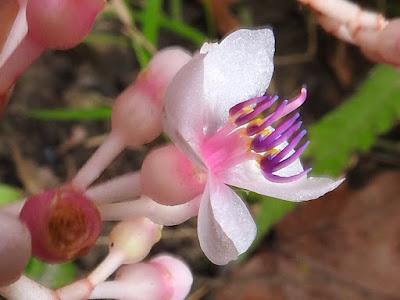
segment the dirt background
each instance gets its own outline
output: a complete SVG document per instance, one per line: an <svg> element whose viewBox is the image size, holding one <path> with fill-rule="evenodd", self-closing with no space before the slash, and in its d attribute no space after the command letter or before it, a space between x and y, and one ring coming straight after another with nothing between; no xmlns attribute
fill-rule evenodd
<svg viewBox="0 0 400 300"><path fill-rule="evenodd" d="M393 142L389 148L377 145L370 152L356 157L345 184L322 199L300 205L279 223L247 262L220 267L210 264L200 250L196 235L196 224L194 219L183 226L165 229L161 242L155 247L154 252L166 251L181 255L192 268L196 279L189 299L400 299L399 275L400 271L400 192L400 129L398 125L383 137ZM0 125L0 181L20 188L28 194L59 185L71 178L96 148L110 128L108 121L60 122L34 120L26 116L28 110L42 108L85 108L112 104L113 100L135 77L140 69L131 48L121 46L96 46L83 44L69 51L47 52L31 66L18 82L8 108ZM303 9L293 0L248 0L238 1L220 1L216 21L224 26L229 29L233 18L250 20L254 26L272 26L276 35L276 68L270 90L284 96L294 95L304 83L308 86L309 96L301 111L305 124L311 124L342 103L366 76L372 64L363 57L356 48L341 42L323 32L310 17L307 9ZM139 168L144 157L151 148L164 141L160 139L139 149L129 149L119 156L101 177L100 181ZM206 31L204 9L199 1L183 1L185 22L201 30ZM83 274L95 266L108 251L101 238L99 243L88 256L77 261L78 270ZM161 32L161 47L179 44L195 50L194 46L168 32ZM371 8L383 10L396 1L357 1ZM105 28L117 32L122 28L118 23L99 20L94 29Z"/></svg>

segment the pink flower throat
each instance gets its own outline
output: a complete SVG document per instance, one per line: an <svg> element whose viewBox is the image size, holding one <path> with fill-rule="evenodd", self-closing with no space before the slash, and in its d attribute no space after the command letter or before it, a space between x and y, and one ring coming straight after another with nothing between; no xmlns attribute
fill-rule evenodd
<svg viewBox="0 0 400 300"><path fill-rule="evenodd" d="M278 96L267 95L250 99L236 105L230 109L228 122L216 133L205 140L202 146L202 154L207 166L212 172L216 173L248 160L256 160L264 177L272 182L287 182L294 181L307 174L312 169L307 169L295 175L283 177L274 173L294 162L304 151L309 144L309 140L299 145L306 133L306 129L301 129L302 121L298 120L301 114L293 112L305 102L307 90L303 87L299 96L291 101L285 100L273 111L268 113L267 110L278 100ZM278 121L280 121L279 125L273 127Z"/></svg>

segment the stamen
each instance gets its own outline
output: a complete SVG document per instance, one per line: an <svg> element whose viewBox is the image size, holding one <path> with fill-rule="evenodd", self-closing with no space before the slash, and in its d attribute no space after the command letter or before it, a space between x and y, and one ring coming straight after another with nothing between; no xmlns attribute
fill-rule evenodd
<svg viewBox="0 0 400 300"><path fill-rule="evenodd" d="M260 125L250 123L247 127L247 134L250 136L255 134L263 130L269 126L274 122L278 120L279 120L279 114L281 114L288 102L287 100L284 100L272 114L266 117Z"/></svg>
<svg viewBox="0 0 400 300"><path fill-rule="evenodd" d="M280 144L281 143L276 143L278 137L282 137L283 134L288 131L289 134L285 134L281 140L285 140L290 137L292 132L296 131L300 126L296 127L298 128L292 126L295 121L300 117L300 113L295 113L291 118L287 120L279 126L268 136L264 138L258 134L253 141L251 146L253 151L258 152L263 152Z"/></svg>
<svg viewBox="0 0 400 300"><path fill-rule="evenodd" d="M240 126L245 124L247 123L256 117L271 106L279 97L278 96L274 96L260 102L252 109L247 114L243 114L239 115L235 121L236 125Z"/></svg>
<svg viewBox="0 0 400 300"><path fill-rule="evenodd" d="M269 95L264 95L264 96L253 98L237 104L238 105L233 106L229 111L229 115L231 116L235 116L237 114L246 107L250 107L255 104L268 100L267 101L273 98Z"/></svg>
<svg viewBox="0 0 400 300"><path fill-rule="evenodd" d="M207 139L202 146L203 157L205 157L207 166L214 172L218 172L247 160L256 160L265 178L274 182L290 182L298 179L307 174L311 169L304 170L297 174L285 177L274 174L289 165L299 158L309 144L309 140L298 146L301 141L306 134L306 130L301 130L302 121L297 120L301 117L297 111L275 127L273 124L290 114L300 106L306 100L306 89L303 87L299 96L289 103L286 99L273 111L268 112L268 109L278 100L278 96L273 96L267 95L250 99L236 105L230 109L228 122L215 134ZM282 150L275 147L281 147L286 143Z"/></svg>
<svg viewBox="0 0 400 300"><path fill-rule="evenodd" d="M289 114L294 111L298 108L305 102L307 95L307 91L305 86L303 86L301 90L300 95L298 96L287 105L284 109L279 116L279 118L281 118Z"/></svg>
<svg viewBox="0 0 400 300"><path fill-rule="evenodd" d="M266 172L262 172L265 178L269 180L270 181L278 183L286 183L298 180L299 179L304 176L311 171L311 168L307 169L298 174L291 176L287 177L283 177Z"/></svg>

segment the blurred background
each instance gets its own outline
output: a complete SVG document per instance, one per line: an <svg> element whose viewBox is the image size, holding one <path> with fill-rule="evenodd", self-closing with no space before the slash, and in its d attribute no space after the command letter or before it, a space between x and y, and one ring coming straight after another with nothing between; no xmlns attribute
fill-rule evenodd
<svg viewBox="0 0 400 300"><path fill-rule="evenodd" d="M272 27L276 36L275 71L269 92L285 97L294 97L305 83L309 97L300 110L311 144L304 158L305 164L313 167L312 175L348 178L339 188L320 199L299 205L238 191L247 201L258 224L259 234L251 250L237 262L221 267L212 265L202 253L197 240L196 220L191 220L182 225L164 229L161 242L156 245L153 252L167 251L185 258L196 278L189 299L400 299L400 124L400 75L392 67L375 65L364 58L358 49L327 34L319 27L309 9L301 6L294 0L134 0L109 2L106 10L99 16L91 33L82 44L69 51L48 51L37 60L18 81L8 107L0 124L0 201L6 202L62 184L74 175L109 132L111 107L116 96L132 82L156 50L173 45L179 45L193 52L205 41L215 41L239 27ZM112 226L105 224L104 234L89 255L72 263L52 267L32 259L27 268L28 274L47 285L55 287L65 284L86 273L102 260L107 252L107 232ZM103 174L99 182L132 170L139 170L147 151L167 141L164 136L149 144L140 148L126 150ZM356 1L364 7L392 17L400 16L400 3L395 0Z"/></svg>

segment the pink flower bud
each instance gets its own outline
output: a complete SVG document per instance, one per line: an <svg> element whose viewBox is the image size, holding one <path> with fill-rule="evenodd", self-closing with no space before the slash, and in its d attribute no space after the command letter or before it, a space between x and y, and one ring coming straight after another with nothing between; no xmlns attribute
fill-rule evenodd
<svg viewBox="0 0 400 300"><path fill-rule="evenodd" d="M69 186L58 189L46 191L40 194L29 197L21 211L20 217L26 224L30 231L32 239L32 252L34 256L46 262L53 263L65 262L86 254L95 242L101 230L101 221L99 213L95 205L79 191Z"/></svg>
<svg viewBox="0 0 400 300"><path fill-rule="evenodd" d="M31 255L31 241L28 228L17 218L11 216L5 213L0 213L0 283L0 287L8 285L19 279Z"/></svg>
<svg viewBox="0 0 400 300"><path fill-rule="evenodd" d="M188 202L204 191L207 175L205 172L196 166L174 145L169 145L157 149L150 153L145 159L141 171L142 193L151 198L155 201L165 205L176 205Z"/></svg>
<svg viewBox="0 0 400 300"><path fill-rule="evenodd" d="M150 264L152 264L164 269L164 284L168 289L172 290L172 294L169 300L176 300L185 299L189 292L191 288L193 281L193 277L187 265L180 260L176 258L169 255L160 255L150 260Z"/></svg>
<svg viewBox="0 0 400 300"><path fill-rule="evenodd" d="M109 243L110 251L119 251L124 255L124 259L123 263L134 263L140 261L146 257L155 243L159 241L161 237L162 226L154 223L145 217L141 217L121 222L114 227L109 236Z"/></svg>
<svg viewBox="0 0 400 300"><path fill-rule="evenodd" d="M115 282L126 283L126 288L122 291L115 291L115 295L121 300L135 300L139 299L156 300L162 299L175 300L183 300L189 293L193 280L192 274L187 266L183 262L178 259L168 255L160 255L145 263L138 263L121 267L117 272Z"/></svg>
<svg viewBox="0 0 400 300"><path fill-rule="evenodd" d="M116 131L123 136L125 142L129 145L142 145L152 141L162 132L161 117L162 98L165 90L169 83L182 66L190 60L190 55L178 48L168 48L157 53L151 60L146 70L139 74L134 84L130 86L117 98L113 107L112 116L112 129Z"/></svg>
<svg viewBox="0 0 400 300"><path fill-rule="evenodd" d="M91 28L98 13L104 8L105 0L29 0L27 8L27 18L29 33L34 39L46 48L53 49L65 49L74 47L85 37Z"/></svg>

